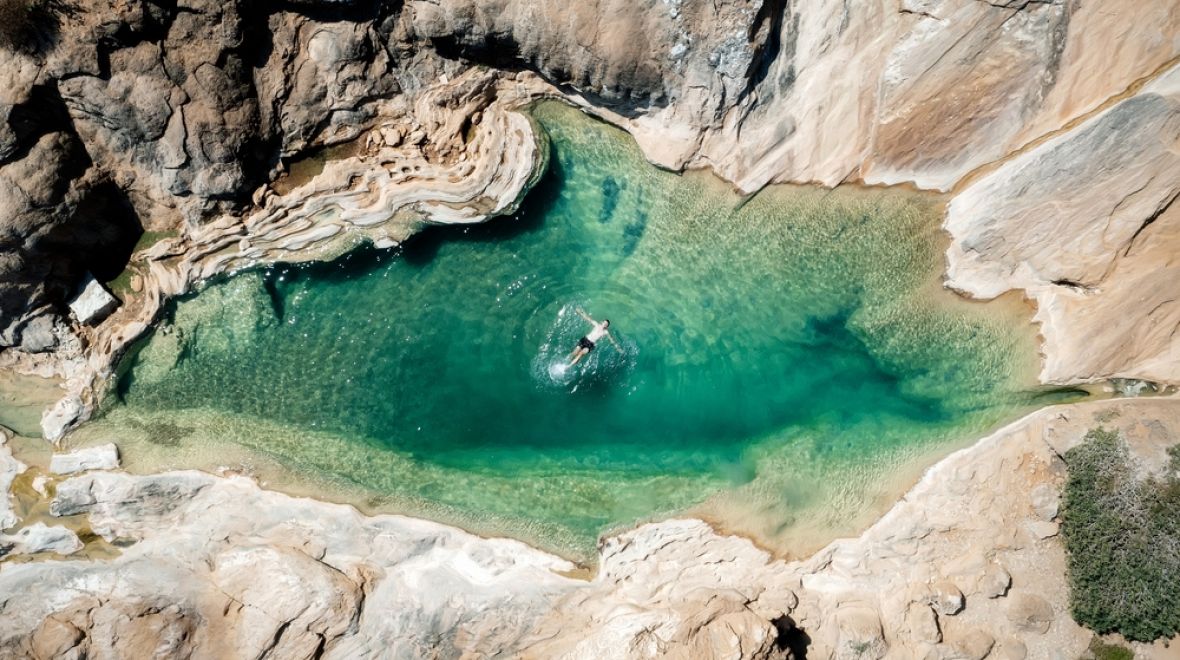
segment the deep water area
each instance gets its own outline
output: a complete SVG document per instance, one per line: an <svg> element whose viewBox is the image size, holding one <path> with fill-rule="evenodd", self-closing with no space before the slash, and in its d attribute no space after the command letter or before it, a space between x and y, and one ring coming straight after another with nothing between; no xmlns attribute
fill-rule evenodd
<svg viewBox="0 0 1180 660"><path fill-rule="evenodd" d="M160 464L180 466L203 445L210 454L188 462L214 467L222 447L240 446L315 479L329 499L334 487L366 493L363 505L432 517L483 532L515 535L574 556L589 555L603 530L677 512L697 512L772 545L810 519L838 527L874 504L913 460L964 442L1037 403L1035 335L1023 305L964 302L942 288L941 198L909 191L775 186L746 198L706 173L672 174L649 165L627 135L552 101L532 109L551 141L551 167L517 214L472 227L431 227L392 252L363 248L331 263L276 267L233 275L173 304L163 324L128 359L104 415L81 433L113 435L157 452ZM605 340L577 367L562 366L588 327L577 310L609 320L619 348Z"/></svg>

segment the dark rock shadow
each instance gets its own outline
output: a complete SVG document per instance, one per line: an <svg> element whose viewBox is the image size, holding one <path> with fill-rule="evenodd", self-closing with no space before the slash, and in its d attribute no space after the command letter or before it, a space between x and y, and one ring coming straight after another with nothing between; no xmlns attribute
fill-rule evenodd
<svg viewBox="0 0 1180 660"><path fill-rule="evenodd" d="M812 641L807 632L797 626L795 622L788 616L784 615L772 621L778 632L775 645L780 649L788 652L788 656L794 660L806 660L808 648Z"/></svg>
<svg viewBox="0 0 1180 660"><path fill-rule="evenodd" d="M68 3L61 0L0 0L0 47L11 50L37 56L42 56L55 48L61 37L62 17L76 12Z"/></svg>

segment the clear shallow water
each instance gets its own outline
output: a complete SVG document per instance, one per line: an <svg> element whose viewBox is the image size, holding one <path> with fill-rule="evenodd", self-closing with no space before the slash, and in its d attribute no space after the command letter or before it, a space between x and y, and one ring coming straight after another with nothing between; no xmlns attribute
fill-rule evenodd
<svg viewBox="0 0 1180 660"><path fill-rule="evenodd" d="M396 253L361 250L334 263L239 274L175 305L170 320L125 364L114 405L81 433L142 438L175 462L216 460L218 449L198 460L201 447L245 446L323 484L370 494L368 504L439 518L481 531L512 534L573 555L589 554L603 529L691 508L772 544L809 520L836 527L863 513L913 459L966 439L1038 402L1031 385L1036 353L1025 310L1014 305L966 303L941 290L940 199L904 192L776 187L745 200L706 174L675 175L650 167L627 136L553 102L534 110L554 145L550 170L517 215L477 227L429 229ZM558 367L588 326L572 310L610 318L622 351L604 341L583 363L564 373Z"/></svg>

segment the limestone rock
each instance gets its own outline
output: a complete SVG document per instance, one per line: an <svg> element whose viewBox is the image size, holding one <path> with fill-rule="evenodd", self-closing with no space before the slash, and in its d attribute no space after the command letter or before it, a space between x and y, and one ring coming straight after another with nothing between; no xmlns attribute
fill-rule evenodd
<svg viewBox="0 0 1180 660"><path fill-rule="evenodd" d="M1048 632L1054 617L1054 611L1052 605L1043 598L1034 594L1020 592L1009 596L1008 601L1007 618L1020 630L1043 634Z"/></svg>
<svg viewBox="0 0 1180 660"><path fill-rule="evenodd" d="M1060 530L1059 524L1055 522L1049 522L1040 520L1031 521L1026 524L1026 528L1035 539L1042 540L1056 536Z"/></svg>
<svg viewBox="0 0 1180 660"><path fill-rule="evenodd" d="M44 314L31 318L19 331L21 338L20 349L30 353L41 353L56 347L59 339L56 335L58 320L54 314Z"/></svg>
<svg viewBox="0 0 1180 660"><path fill-rule="evenodd" d="M961 591L954 583L945 580L929 585L924 601L939 614L950 616L959 613L964 608L965 600Z"/></svg>
<svg viewBox="0 0 1180 660"><path fill-rule="evenodd" d="M45 620L33 634L30 643L32 655L37 658L59 658L73 660L85 657L82 651L78 646L86 636L83 630L69 622L50 617Z"/></svg>
<svg viewBox="0 0 1180 660"><path fill-rule="evenodd" d="M1033 510L1040 519L1044 521L1051 521L1057 517L1059 509L1059 502L1060 498L1058 490L1052 484L1043 484L1033 489L1031 494Z"/></svg>
<svg viewBox="0 0 1180 660"><path fill-rule="evenodd" d="M980 579L978 589L979 595L988 598L998 598L1006 595L1011 585L1012 581L1011 575L1001 566L997 564L990 563Z"/></svg>
<svg viewBox="0 0 1180 660"><path fill-rule="evenodd" d="M56 441L62 438L67 430L73 427L83 416L87 409L80 397L76 394L70 393L48 408L42 414L41 426L43 436L50 441Z"/></svg>
<svg viewBox="0 0 1180 660"><path fill-rule="evenodd" d="M0 535L0 556L7 554L32 554L48 552L63 555L72 554L82 549L83 545L75 533L68 529L58 526L48 526L42 522L38 522L23 528L14 534Z"/></svg>
<svg viewBox="0 0 1180 660"><path fill-rule="evenodd" d="M604 540L598 574L590 585L574 590L555 604L557 616L547 617L527 639L525 657L592 657L613 658L650 657L664 652L685 657L785 657L787 650L778 645L780 633L796 628L788 616L798 603L791 578L784 573L768 574L752 567L783 567L747 540L716 535L704 522L690 520L673 520L642 527ZM673 582L664 582L672 573L677 576ZM711 559L703 563L696 558L705 556Z"/></svg>
<svg viewBox="0 0 1180 660"><path fill-rule="evenodd" d="M407 3L410 34L476 60L495 63L507 56L532 67L559 86L568 85L597 100L599 104L629 115L651 106L684 105L687 115L709 122L720 109L747 92L765 57L774 55L769 41L780 37L782 6L770 0L745 0L716 4L697 0L657 1L601 0L550 6L542 12L534 3L518 0L475 2L468 0L444 0L437 2L415 1Z"/></svg>
<svg viewBox="0 0 1180 660"><path fill-rule="evenodd" d="M126 540L117 558L96 562L37 562L8 566L0 573L1 593L25 593L20 601L0 599L0 648L28 648L35 643L77 643L83 656L149 655L159 647L166 656L233 657L244 652L275 657L359 657L386 654L412 657L462 648L510 648L557 596L586 584L557 575L573 565L512 540L479 538L442 525L395 516L363 517L353 509L262 491L250 480L187 472L141 477L115 472L92 472L60 482L52 509L56 515L86 514L96 533ZM45 623L51 619L76 626L87 633L81 642L65 626Z"/></svg>
<svg viewBox="0 0 1180 660"><path fill-rule="evenodd" d="M14 458L7 443L9 438L7 432L0 432L0 530L6 529L17 523L18 519L12 508L12 498L10 491L13 482L18 475L25 471L27 466Z"/></svg>
<svg viewBox="0 0 1180 660"><path fill-rule="evenodd" d="M1069 131L1033 148L971 184L950 202L945 226L954 239L948 251L948 285L979 297L990 298L1010 289L1022 289L1037 300L1045 358L1040 378L1051 383L1115 377L1134 377L1165 382L1180 381L1180 335L1173 331L1180 323L1180 306L1174 305L1180 273L1173 257L1180 242L1180 205L1172 204L1180 194L1180 156L1173 148L1180 135L1180 69L1179 65L1136 93Z"/></svg>
<svg viewBox="0 0 1180 660"><path fill-rule="evenodd" d="M50 471L55 474L72 474L78 472L90 470L107 470L119 468L120 462L118 448L112 443L91 447L64 454L56 454L51 458Z"/></svg>
<svg viewBox="0 0 1180 660"><path fill-rule="evenodd" d="M911 603L906 609L904 617L904 624L911 638L920 642L936 644L942 641L942 634L938 624L938 617L934 610L928 605L917 603Z"/></svg>

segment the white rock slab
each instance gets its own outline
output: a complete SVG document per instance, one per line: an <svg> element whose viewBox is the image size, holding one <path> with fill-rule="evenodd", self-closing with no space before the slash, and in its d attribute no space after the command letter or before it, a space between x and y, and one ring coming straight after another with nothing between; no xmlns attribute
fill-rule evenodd
<svg viewBox="0 0 1180 660"><path fill-rule="evenodd" d="M56 454L51 458L50 471L55 474L72 474L78 472L90 470L106 470L118 468L120 464L120 460L117 447L112 442L108 444L87 448L64 454Z"/></svg>
<svg viewBox="0 0 1180 660"><path fill-rule="evenodd" d="M13 526L18 522L18 518L12 510L11 497L9 493L12 483L17 476L25 470L27 466L13 457L11 451L7 445L8 437L6 433L0 432L0 530Z"/></svg>
<svg viewBox="0 0 1180 660"><path fill-rule="evenodd" d="M26 527L11 535L0 535L0 556L7 554L33 554L47 552L51 552L63 555L72 554L82 549L83 544L74 532L62 526L49 526L42 522L38 522Z"/></svg>
<svg viewBox="0 0 1180 660"><path fill-rule="evenodd" d="M70 302L69 306L74 316L80 323L89 324L99 322L112 312L121 303L105 287L91 276L88 276L80 294Z"/></svg>

